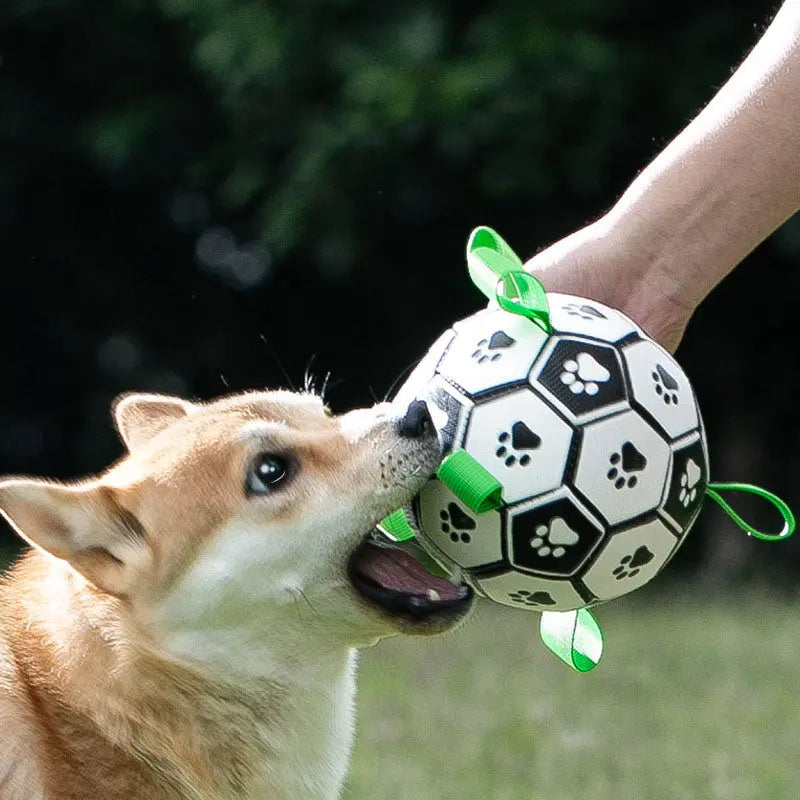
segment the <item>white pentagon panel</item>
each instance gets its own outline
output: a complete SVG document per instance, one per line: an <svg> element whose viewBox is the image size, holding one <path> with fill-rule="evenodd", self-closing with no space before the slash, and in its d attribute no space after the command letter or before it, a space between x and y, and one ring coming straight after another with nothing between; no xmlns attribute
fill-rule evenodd
<svg viewBox="0 0 800 800"><path fill-rule="evenodd" d="M541 611L563 611L581 608L587 604L586 600L580 596L572 584L567 580L553 580L531 576L515 572L508 572L502 574L484 578L473 579L479 591L492 600L505 605Z"/></svg>
<svg viewBox="0 0 800 800"><path fill-rule="evenodd" d="M471 395L525 381L534 362L548 337L544 331L525 317L500 310L481 312L456 324L457 335L439 365L438 371L450 381Z"/></svg>
<svg viewBox="0 0 800 800"><path fill-rule="evenodd" d="M601 600L608 600L627 593L642 586L654 577L666 563L677 544L677 539L661 520L653 520L636 527L613 534L606 542L595 561L582 577L584 585Z"/></svg>
<svg viewBox="0 0 800 800"><path fill-rule="evenodd" d="M588 425L584 428L574 481L575 486L603 515L612 526L655 509L661 501L670 463L670 448L664 439L634 411L629 411Z"/></svg>
<svg viewBox="0 0 800 800"><path fill-rule="evenodd" d="M462 446L464 433L473 403L453 386L437 375L420 390L416 397L425 401L442 447L443 455Z"/></svg>
<svg viewBox="0 0 800 800"><path fill-rule="evenodd" d="M472 568L502 561L501 514L497 511L491 511L481 514L477 514L468 509L441 481L433 480L424 485L417 502L418 523L425 539L461 567Z"/></svg>
<svg viewBox="0 0 800 800"><path fill-rule="evenodd" d="M556 293L547 293L550 312L550 320L554 330L560 333L577 333L614 343L639 330L636 325L625 315L600 303L582 298Z"/></svg>
<svg viewBox="0 0 800 800"><path fill-rule="evenodd" d="M595 550L604 536L603 528L576 499L569 490L564 488L545 496L508 508L506 530L508 559L518 569L544 577L562 578L577 574L580 568Z"/></svg>
<svg viewBox="0 0 800 800"><path fill-rule="evenodd" d="M634 400L648 412L669 437L674 439L684 435L697 428L699 424L696 402L688 378L670 354L651 340L642 340L622 349L622 354L628 368Z"/></svg>
<svg viewBox="0 0 800 800"><path fill-rule="evenodd" d="M571 427L528 387L523 387L486 402L476 404L469 421L464 448L503 485L503 501L509 504L556 489L562 484L573 433Z"/></svg>
<svg viewBox="0 0 800 800"><path fill-rule="evenodd" d="M433 377L440 360L449 345L455 336L455 330L449 329L437 339L410 374L398 391L393 401L400 408L409 406L412 401L418 398L419 394Z"/></svg>
<svg viewBox="0 0 800 800"><path fill-rule="evenodd" d="M457 333L466 327L473 325L477 320L501 310L495 299L488 301L488 305L476 312L453 323L452 327Z"/></svg>
<svg viewBox="0 0 800 800"><path fill-rule="evenodd" d="M558 335L551 338L530 375L530 381L536 390L550 399L569 418L579 423L604 416L627 407L627 389L619 355L614 346L568 336L564 337Z"/></svg>

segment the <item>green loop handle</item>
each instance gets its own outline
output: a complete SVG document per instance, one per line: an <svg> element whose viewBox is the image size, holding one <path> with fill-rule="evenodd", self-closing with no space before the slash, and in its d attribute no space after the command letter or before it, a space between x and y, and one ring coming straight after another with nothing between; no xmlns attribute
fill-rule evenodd
<svg viewBox="0 0 800 800"><path fill-rule="evenodd" d="M467 262L470 278L489 300L496 299L501 308L512 313L518 314L530 319L547 333L552 333L548 304L544 287L536 278L524 271L522 262L505 241L492 228L480 227L472 232L467 245Z"/></svg>
<svg viewBox="0 0 800 800"><path fill-rule="evenodd" d="M438 478L471 510L476 513L483 513L503 506L502 493L502 486L498 480L463 449L454 452L445 459L437 471Z"/></svg>
<svg viewBox="0 0 800 800"><path fill-rule="evenodd" d="M525 316L530 319L549 334L553 331L550 323L549 306L543 285L533 276L523 271L513 271L505 274L496 285L496 299L501 308L507 311Z"/></svg>
<svg viewBox="0 0 800 800"><path fill-rule="evenodd" d="M408 541L415 538L415 533L408 521L404 510L402 508L393 512L382 520L378 525L390 538L397 542Z"/></svg>
<svg viewBox="0 0 800 800"><path fill-rule="evenodd" d="M593 669L599 663L603 649L603 636L597 620L587 608L574 611L564 612L542 612L540 624L540 636L545 646L567 665L579 672L584 673Z"/></svg>
<svg viewBox="0 0 800 800"><path fill-rule="evenodd" d="M706 495L716 502L729 516L733 521L749 535L764 541L779 541L787 538L794 533L796 525L795 516L786 502L773 493L760 487L748 484L736 482L732 483L709 483L706 490ZM761 532L745 521L720 494L721 491L735 491L753 494L766 500L776 507L785 522L781 533L773 534Z"/></svg>

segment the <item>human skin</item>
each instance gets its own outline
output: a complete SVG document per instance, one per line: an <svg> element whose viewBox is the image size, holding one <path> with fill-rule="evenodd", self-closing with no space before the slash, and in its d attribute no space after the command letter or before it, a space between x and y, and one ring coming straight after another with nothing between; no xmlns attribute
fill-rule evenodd
<svg viewBox="0 0 800 800"><path fill-rule="evenodd" d="M696 307L719 282L762 241L800 208L800 0L786 0L758 43L737 70L697 117L638 175L611 210L595 222L548 247L528 261L525 268L539 277L547 289L592 298L624 311L667 348L675 350Z"/></svg>

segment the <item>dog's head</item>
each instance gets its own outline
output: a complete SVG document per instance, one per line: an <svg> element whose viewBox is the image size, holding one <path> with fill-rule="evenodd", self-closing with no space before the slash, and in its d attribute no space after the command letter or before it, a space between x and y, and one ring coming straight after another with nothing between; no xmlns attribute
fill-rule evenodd
<svg viewBox="0 0 800 800"><path fill-rule="evenodd" d="M0 482L0 510L28 542L68 564L102 593L116 597L139 626L175 657L225 662L226 658L238 660L245 646L253 659L267 659L279 648L290 650L306 640L335 646L364 644L395 632L435 633L454 625L470 608L469 591L430 575L406 554L368 539L376 521L410 500L435 469L441 456L436 434L422 403L400 410L387 403L334 417L316 395L267 392L231 396L203 405L155 395L126 395L115 404L115 421L129 453L99 478L72 485L22 479Z"/></svg>

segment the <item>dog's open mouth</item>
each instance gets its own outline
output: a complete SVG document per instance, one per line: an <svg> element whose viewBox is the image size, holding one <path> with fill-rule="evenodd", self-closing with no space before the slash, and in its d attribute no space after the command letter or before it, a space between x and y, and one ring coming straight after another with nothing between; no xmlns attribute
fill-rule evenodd
<svg viewBox="0 0 800 800"><path fill-rule="evenodd" d="M371 534L365 538L350 558L348 569L350 580L357 591L365 598L392 615L420 621L439 615L459 616L468 610L472 601L472 591L467 585L458 585L433 574L417 559L410 553L376 534Z"/></svg>

